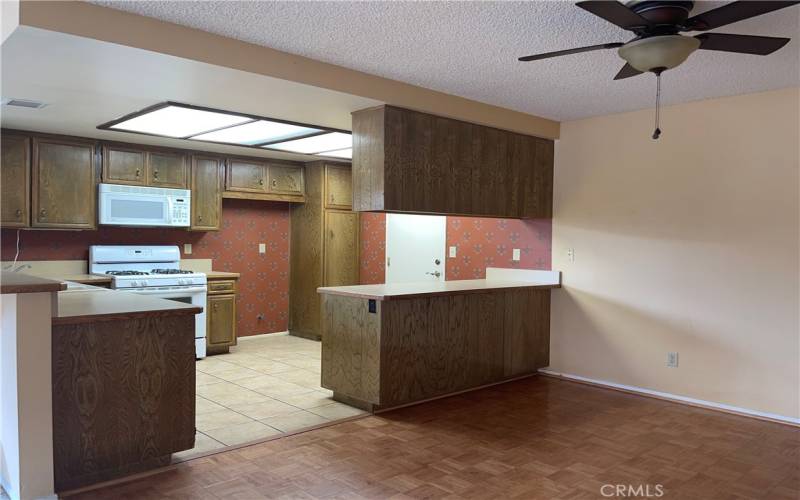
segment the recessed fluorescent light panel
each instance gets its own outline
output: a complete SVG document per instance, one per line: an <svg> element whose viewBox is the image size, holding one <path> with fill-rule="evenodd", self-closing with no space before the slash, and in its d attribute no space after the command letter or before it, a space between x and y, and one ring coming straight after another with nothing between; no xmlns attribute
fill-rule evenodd
<svg viewBox="0 0 800 500"><path fill-rule="evenodd" d="M246 117L215 112L188 108L169 105L125 120L110 126L112 129L178 138L183 138L212 130L248 122L253 120Z"/></svg>
<svg viewBox="0 0 800 500"><path fill-rule="evenodd" d="M352 135L339 132L331 132L323 134L265 146L272 149L305 154L313 154L322 155L327 152L346 149L352 147Z"/></svg>
<svg viewBox="0 0 800 500"><path fill-rule="evenodd" d="M255 145L282 141L312 134L325 132L323 130L271 121L260 120L190 137L194 140L250 145Z"/></svg>
<svg viewBox="0 0 800 500"><path fill-rule="evenodd" d="M351 157L352 137L349 132L330 128L251 115L231 112L173 102L164 102L98 126L98 129L137 133L198 141L211 142L247 147L268 148L287 152L347 158Z"/></svg>

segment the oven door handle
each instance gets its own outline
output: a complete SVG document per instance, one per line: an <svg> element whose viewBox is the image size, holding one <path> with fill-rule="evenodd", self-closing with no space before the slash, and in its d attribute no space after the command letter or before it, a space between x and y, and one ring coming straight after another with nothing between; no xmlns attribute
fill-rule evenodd
<svg viewBox="0 0 800 500"><path fill-rule="evenodd" d="M207 293L207 286L194 286L192 287L186 287L170 289L115 289L118 291L125 291L142 295L172 294L184 294Z"/></svg>

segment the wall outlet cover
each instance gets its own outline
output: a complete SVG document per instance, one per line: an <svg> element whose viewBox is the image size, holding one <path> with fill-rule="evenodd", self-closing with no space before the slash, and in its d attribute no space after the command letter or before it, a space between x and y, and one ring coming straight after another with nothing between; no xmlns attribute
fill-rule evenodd
<svg viewBox="0 0 800 500"><path fill-rule="evenodd" d="M674 368L678 367L679 363L679 356L678 352L668 352L667 355L667 367Z"/></svg>
<svg viewBox="0 0 800 500"><path fill-rule="evenodd" d="M258 246L258 250L259 254L265 254L266 252L266 244L264 243L259 243Z"/></svg>
<svg viewBox="0 0 800 500"><path fill-rule="evenodd" d="M192 253L192 244L188 243L185 243L184 246L184 254L187 255L191 255Z"/></svg>
<svg viewBox="0 0 800 500"><path fill-rule="evenodd" d="M455 258L457 253L457 247L455 246L450 246L449 249L449 257L451 258Z"/></svg>
<svg viewBox="0 0 800 500"><path fill-rule="evenodd" d="M520 261L521 256L520 251L520 249L513 249L512 252L512 261Z"/></svg>

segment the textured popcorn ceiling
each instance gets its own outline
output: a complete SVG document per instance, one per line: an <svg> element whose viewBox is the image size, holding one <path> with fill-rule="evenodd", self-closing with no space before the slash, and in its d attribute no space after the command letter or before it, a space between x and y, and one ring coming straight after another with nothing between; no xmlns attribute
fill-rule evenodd
<svg viewBox="0 0 800 500"><path fill-rule="evenodd" d="M650 107L654 102L655 80L651 74L616 82L611 80L624 63L612 49L543 61L519 63L515 58L528 54L631 39L628 33L564 1L536 2L337 2L139 1L93 1L98 4L148 16L436 90L561 121ZM664 102L668 104L800 85L800 7L796 6L721 28L718 32L794 37L791 43L769 57L698 50L685 64L663 75ZM727 2L698 2L695 14Z"/></svg>

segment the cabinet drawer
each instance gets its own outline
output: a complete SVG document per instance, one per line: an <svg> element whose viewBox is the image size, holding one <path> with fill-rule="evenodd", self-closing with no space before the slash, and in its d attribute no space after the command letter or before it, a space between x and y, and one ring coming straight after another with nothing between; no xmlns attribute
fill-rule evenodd
<svg viewBox="0 0 800 500"><path fill-rule="evenodd" d="M299 195L304 195L304 183L303 168L298 166L294 166L271 164L269 167L269 192L278 194Z"/></svg>
<svg viewBox="0 0 800 500"><path fill-rule="evenodd" d="M236 289L236 280L209 280L207 285L208 289L207 293L210 295L215 294L235 293Z"/></svg>

